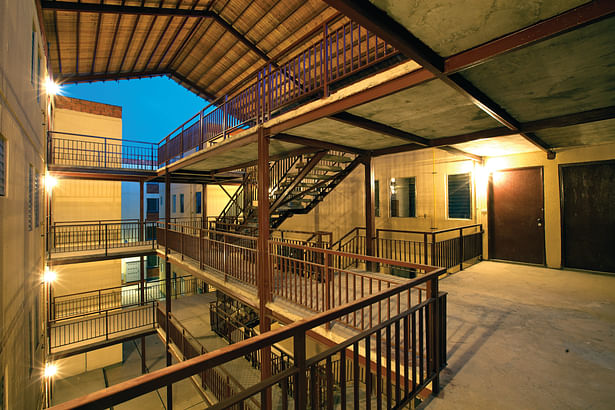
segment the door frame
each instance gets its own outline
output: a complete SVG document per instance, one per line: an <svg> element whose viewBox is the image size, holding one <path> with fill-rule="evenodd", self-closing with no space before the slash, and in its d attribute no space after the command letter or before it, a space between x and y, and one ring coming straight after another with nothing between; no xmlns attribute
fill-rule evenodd
<svg viewBox="0 0 615 410"><path fill-rule="evenodd" d="M543 231L543 243L542 250L543 264L537 264L525 262L502 260L506 262L536 266L547 266L546 253L546 229L545 206L544 181L544 166L540 165L536 166L517 167L494 170L489 172L487 192L487 204L488 248L488 260L500 260L492 257L493 241L493 232L491 228L493 225L494 213L493 204L493 172L499 172L514 171L519 170L538 169L540 172L540 176L542 188L542 199L543 205L542 209Z"/></svg>
<svg viewBox="0 0 615 410"><path fill-rule="evenodd" d="M563 183L563 175L562 168L569 168L577 166L583 166L601 164L615 164L615 160L611 159L606 160L599 160L580 162L573 162L561 164L558 164L559 195L560 199L560 269L569 269L582 270L590 272L598 272L596 271L566 267L564 263L565 256L565 252L564 208L564 203L565 195Z"/></svg>

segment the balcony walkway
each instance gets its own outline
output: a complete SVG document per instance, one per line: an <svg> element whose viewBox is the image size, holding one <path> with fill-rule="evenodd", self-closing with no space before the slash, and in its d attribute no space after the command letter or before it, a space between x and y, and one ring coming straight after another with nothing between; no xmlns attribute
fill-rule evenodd
<svg viewBox="0 0 615 410"><path fill-rule="evenodd" d="M485 261L440 281L440 288L449 293L448 310L448 367L441 372L441 396L429 398L421 408L438 410L454 408L459 409L493 408L504 409L534 408L539 409L608 409L615 403L615 391L612 387L615 373L615 277L513 264Z"/></svg>
<svg viewBox="0 0 615 410"><path fill-rule="evenodd" d="M150 245L143 245L135 242L134 246L125 246L121 248L114 248L105 250L105 248L66 252L59 252L53 251L49 253L48 260L52 265L60 265L77 263L92 262L105 260L144 256L156 254L156 250Z"/></svg>

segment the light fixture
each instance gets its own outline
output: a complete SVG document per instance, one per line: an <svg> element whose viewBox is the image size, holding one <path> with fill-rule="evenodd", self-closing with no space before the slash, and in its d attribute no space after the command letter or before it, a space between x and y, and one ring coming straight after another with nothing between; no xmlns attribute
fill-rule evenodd
<svg viewBox="0 0 615 410"><path fill-rule="evenodd" d="M47 363L45 366L44 375L46 378L50 378L56 375L57 371L57 367L56 365L51 363Z"/></svg>
<svg viewBox="0 0 615 410"><path fill-rule="evenodd" d="M48 192L51 192L58 182L57 178L56 178L48 173L46 173L44 179L44 183L45 187Z"/></svg>
<svg viewBox="0 0 615 410"><path fill-rule="evenodd" d="M56 95L61 94L61 86L57 83L53 81L53 80L49 77L48 76L45 82L45 87L47 95Z"/></svg>
<svg viewBox="0 0 615 410"><path fill-rule="evenodd" d="M46 283L50 283L54 282L57 276L56 272L52 270L49 269L49 267L45 267L45 270L43 276L43 282Z"/></svg>

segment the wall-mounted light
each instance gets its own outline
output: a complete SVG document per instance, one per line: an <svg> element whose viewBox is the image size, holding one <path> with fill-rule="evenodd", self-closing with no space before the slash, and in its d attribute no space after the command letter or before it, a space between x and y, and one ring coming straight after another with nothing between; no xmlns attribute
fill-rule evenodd
<svg viewBox="0 0 615 410"><path fill-rule="evenodd" d="M57 367L55 364L51 363L47 363L45 366L44 373L44 377L46 378L50 378L56 375L57 373Z"/></svg>
<svg viewBox="0 0 615 410"><path fill-rule="evenodd" d="M52 270L49 269L49 267L45 267L45 269L43 275L43 282L48 284L53 282L56 280L57 276L56 272Z"/></svg>
<svg viewBox="0 0 615 410"><path fill-rule="evenodd" d="M61 86L57 83L53 81L50 77L47 77L46 81L45 82L45 86L46 94L49 95L60 95L62 90Z"/></svg>
<svg viewBox="0 0 615 410"><path fill-rule="evenodd" d="M56 178L48 173L46 173L44 177L44 185L47 191L47 192L51 193L51 192L58 182L57 178Z"/></svg>

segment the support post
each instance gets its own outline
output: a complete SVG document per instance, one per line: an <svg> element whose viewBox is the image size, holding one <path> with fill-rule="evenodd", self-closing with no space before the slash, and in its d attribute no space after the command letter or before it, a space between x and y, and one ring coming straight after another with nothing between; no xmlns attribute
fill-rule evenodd
<svg viewBox="0 0 615 410"><path fill-rule="evenodd" d="M269 238L270 234L269 199L269 138L265 136L263 127L259 127L258 132L258 169L257 173L258 179L258 234L258 258L259 270L258 285L260 328L261 334L270 330L270 319L266 305L270 298L271 293L270 276ZM261 380L265 380L271 376L271 348L268 346L261 349ZM265 409L271 409L272 401L271 388L267 388L261 396L261 406Z"/></svg>
<svg viewBox="0 0 615 410"><path fill-rule="evenodd" d="M374 256L375 217L375 209L374 205L375 199L375 189L374 176L372 164L372 158L370 154L368 154L363 157L364 170L365 198L366 246L366 256ZM366 270L371 271L375 266L370 262L366 262Z"/></svg>
<svg viewBox="0 0 615 410"><path fill-rule="evenodd" d="M166 352L166 365L169 366L172 364L172 360L169 343L170 339L169 331L171 306L171 266L169 260L169 236L168 234L170 226L170 190L171 192L170 176L167 168L165 175L165 330L166 338L165 342ZM167 385L167 409L172 410L172 382Z"/></svg>
<svg viewBox="0 0 615 410"><path fill-rule="evenodd" d="M202 214L201 212L202 218L202 228L208 229L207 222L207 184L202 184L202 193L201 198L202 204L201 208Z"/></svg>
<svg viewBox="0 0 615 410"><path fill-rule="evenodd" d="M144 238L144 181L140 179L139 185L140 183L140 208L139 229L139 234L138 236L139 242L143 242Z"/></svg>
<svg viewBox="0 0 615 410"><path fill-rule="evenodd" d="M140 304L142 307L145 303L145 261L144 256L140 256ZM141 336L141 370L142 374L146 374L145 349L145 336Z"/></svg>
<svg viewBox="0 0 615 410"><path fill-rule="evenodd" d="M463 234L463 228L459 228L459 253L460 257L459 264L460 271L463 270L464 253Z"/></svg>
<svg viewBox="0 0 615 410"><path fill-rule="evenodd" d="M429 343L431 344L430 349L430 356L429 360L431 365L431 369L434 374L434 378L432 382L432 391L434 395L438 395L440 390L439 380L440 362L439 364L440 354L440 342L439 338L440 326L439 299L438 301L439 287L439 277L435 277L427 283L427 299L432 299L429 309L429 317L428 330L430 337Z"/></svg>

